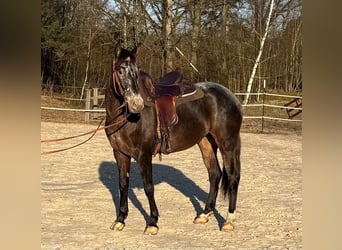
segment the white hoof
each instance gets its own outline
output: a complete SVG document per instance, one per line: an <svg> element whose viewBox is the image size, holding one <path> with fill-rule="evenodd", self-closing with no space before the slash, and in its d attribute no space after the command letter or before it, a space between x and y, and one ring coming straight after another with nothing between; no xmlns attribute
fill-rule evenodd
<svg viewBox="0 0 342 250"><path fill-rule="evenodd" d="M115 221L115 223L114 221L110 228L112 230L122 231L124 229L125 225L124 223L118 222Z"/></svg>
<svg viewBox="0 0 342 250"><path fill-rule="evenodd" d="M144 232L145 235L155 235L157 234L159 229L157 228L159 227L153 226L147 226Z"/></svg>
<svg viewBox="0 0 342 250"><path fill-rule="evenodd" d="M214 213L212 212L207 213L209 214L203 214L205 213L200 214L196 219L195 217L194 224L204 224L208 222L209 221L209 217Z"/></svg>
<svg viewBox="0 0 342 250"><path fill-rule="evenodd" d="M231 222L227 222L225 223L224 223L221 229L221 231L227 232L232 231L234 230L234 226Z"/></svg>
<svg viewBox="0 0 342 250"><path fill-rule="evenodd" d="M233 221L235 220L235 215L234 213L230 213L228 212L227 216L226 221L223 225L221 229L221 231L226 231L224 232L233 231L234 229Z"/></svg>

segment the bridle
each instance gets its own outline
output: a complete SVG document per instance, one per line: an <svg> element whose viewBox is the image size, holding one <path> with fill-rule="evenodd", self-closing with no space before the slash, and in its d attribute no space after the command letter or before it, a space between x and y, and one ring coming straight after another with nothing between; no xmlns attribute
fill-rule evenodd
<svg viewBox="0 0 342 250"><path fill-rule="evenodd" d="M117 95L121 97L124 97L124 91L122 85L122 84L118 75L118 71L114 69L113 70L113 82L114 90Z"/></svg>
<svg viewBox="0 0 342 250"><path fill-rule="evenodd" d="M94 137L97 132L105 129L114 127L110 134L112 134L118 131L121 127L125 125L128 121L129 112L127 110L127 102L124 100L122 104L113 111L115 112L119 111L119 114L113 118L111 124L101 127L102 122L104 121L105 117L102 118L97 128L88 132L77 135L62 138L43 140L41 140L41 143L45 143L56 142L72 139L80 137L91 134L91 136L82 142L72 146L65 148L49 151L41 152L41 155L45 155L65 151L77 147L85 143ZM124 99L124 91L120 78L117 71L114 65L113 70L113 85L115 94L120 97ZM123 107L124 111L120 111Z"/></svg>
<svg viewBox="0 0 342 250"><path fill-rule="evenodd" d="M115 64L113 64L113 71L112 75L114 91L115 91L116 95L124 98L125 95L124 90L122 83L118 74L119 74L118 71L120 70L117 70ZM136 74L137 80L138 82L139 80L139 70L134 69L134 74ZM129 59L125 59L120 65L120 67L122 67L121 64L126 62L130 63L132 61ZM135 80L134 82L136 89L139 89L139 87ZM136 64L135 67L137 67ZM133 77L135 77L134 75Z"/></svg>
<svg viewBox="0 0 342 250"><path fill-rule="evenodd" d="M41 152L41 155L45 155L64 151L77 147L87 142L94 137L97 132L105 129L115 127L113 131L110 133L114 133L118 131L121 127L127 123L127 113L125 116L126 111L122 111L120 111L123 108L127 111L127 104L124 100L123 103L113 111L119 111L119 116L114 117L112 121L109 125L103 126L101 127L102 122L105 120L105 117L102 118L97 128L93 130L77 135L66 137L54 139L41 140L41 143L45 143L58 142L76 138L91 134L90 135L90 137L78 144L65 148L54 150ZM116 70L113 70L113 80L114 90L117 95L123 98L124 94L123 88L121 84L120 79Z"/></svg>

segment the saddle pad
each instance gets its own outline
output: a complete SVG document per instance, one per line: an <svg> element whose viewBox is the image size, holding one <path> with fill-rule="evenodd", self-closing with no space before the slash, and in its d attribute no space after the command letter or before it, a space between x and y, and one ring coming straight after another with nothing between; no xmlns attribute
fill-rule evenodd
<svg viewBox="0 0 342 250"><path fill-rule="evenodd" d="M181 104L193 101L199 99L203 98L204 94L203 90L201 88L197 87L195 91L191 93L178 96L177 98L176 96L176 106L180 105ZM150 97L145 97L144 100L144 104L147 106L155 106L155 99L154 99Z"/></svg>

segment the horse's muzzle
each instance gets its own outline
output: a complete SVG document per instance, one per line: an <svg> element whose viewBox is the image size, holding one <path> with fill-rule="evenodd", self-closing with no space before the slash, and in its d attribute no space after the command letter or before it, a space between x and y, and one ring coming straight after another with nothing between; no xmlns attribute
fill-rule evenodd
<svg viewBox="0 0 342 250"><path fill-rule="evenodd" d="M126 97L126 101L128 105L128 108L131 113L139 113L143 110L144 106L144 102L142 97L139 95L131 95L133 96L128 96Z"/></svg>

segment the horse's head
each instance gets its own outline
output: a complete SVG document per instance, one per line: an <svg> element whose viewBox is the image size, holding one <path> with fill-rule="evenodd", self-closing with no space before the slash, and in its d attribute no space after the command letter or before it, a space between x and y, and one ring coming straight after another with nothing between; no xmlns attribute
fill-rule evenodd
<svg viewBox="0 0 342 250"><path fill-rule="evenodd" d="M136 63L135 50L131 51L126 50L120 48L117 52L117 58L114 64L113 73L113 79L114 87L116 94L124 98L125 102L127 102L129 111L132 113L137 113L141 112L144 107L144 103L143 99L139 93L139 87L138 82L139 70Z"/></svg>

